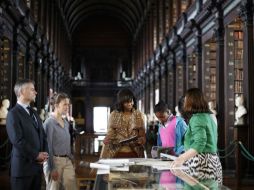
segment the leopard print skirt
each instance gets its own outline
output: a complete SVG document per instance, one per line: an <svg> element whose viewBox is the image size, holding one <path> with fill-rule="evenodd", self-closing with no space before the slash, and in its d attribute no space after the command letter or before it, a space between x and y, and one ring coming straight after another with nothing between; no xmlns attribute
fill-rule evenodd
<svg viewBox="0 0 254 190"><path fill-rule="evenodd" d="M222 185L222 168L220 160L217 154L213 153L201 153L186 161L184 164L185 165L189 168L186 172L187 173L195 178L199 180L206 180L210 179L215 180L217 181L219 185Z"/></svg>

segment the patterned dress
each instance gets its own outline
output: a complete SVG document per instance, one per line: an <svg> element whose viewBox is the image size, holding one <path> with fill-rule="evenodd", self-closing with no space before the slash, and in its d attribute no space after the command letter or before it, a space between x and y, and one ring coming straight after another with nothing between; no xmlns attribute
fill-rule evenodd
<svg viewBox="0 0 254 190"><path fill-rule="evenodd" d="M101 154L101 158L114 158L116 154L120 151L123 146L130 148L134 153L136 153L137 157L144 157L145 132L144 123L144 119L143 115L140 111L133 109L131 113L127 115L122 112L117 111L113 111L110 115L108 125L109 126L107 134L105 138L109 140L109 144L105 144L102 150ZM119 143L122 141L135 136L136 136L140 139L142 139L142 144L138 144L137 141L133 141L123 144Z"/></svg>

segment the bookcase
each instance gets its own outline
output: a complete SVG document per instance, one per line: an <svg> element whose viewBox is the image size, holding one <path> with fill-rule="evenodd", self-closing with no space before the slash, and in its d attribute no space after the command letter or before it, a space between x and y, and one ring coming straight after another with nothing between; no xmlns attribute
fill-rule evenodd
<svg viewBox="0 0 254 190"><path fill-rule="evenodd" d="M183 95L184 91L183 93L183 65L179 62L178 61L176 68L176 98L175 102L178 102L179 98Z"/></svg>
<svg viewBox="0 0 254 190"><path fill-rule="evenodd" d="M173 92L174 94L173 88L174 84L172 83L174 82L173 77L173 69L172 66L168 72L168 102L169 108L171 108L172 110L173 106L173 101L172 103L173 99Z"/></svg>
<svg viewBox="0 0 254 190"><path fill-rule="evenodd" d="M17 58L18 64L18 75L17 79L20 80L25 78L25 57L23 52L21 51L19 51L18 54Z"/></svg>
<svg viewBox="0 0 254 190"><path fill-rule="evenodd" d="M166 95L165 97L166 93L165 94L166 90L166 84L165 75L163 75L161 79L161 93L160 91L161 94L160 95L161 99L165 101L166 99Z"/></svg>
<svg viewBox="0 0 254 190"><path fill-rule="evenodd" d="M235 97L244 95L243 94L243 31L238 29L239 30L234 30L233 34L234 38L234 78L235 76L234 83L234 89Z"/></svg>
<svg viewBox="0 0 254 190"><path fill-rule="evenodd" d="M29 79L34 79L34 64L32 60L30 59L28 62L29 68L29 72L28 70L29 75Z"/></svg>
<svg viewBox="0 0 254 190"><path fill-rule="evenodd" d="M0 71L0 79L1 77L0 84L0 99L9 98L10 96L9 92L10 86L10 80L11 72L10 74L11 56L11 41L7 38L4 37L0 40L2 40L1 53Z"/></svg>
<svg viewBox="0 0 254 190"><path fill-rule="evenodd" d="M229 126L233 126L234 124L235 117L234 116L236 109L235 105L235 101L236 97L241 96L243 96L243 42L243 34L241 21L238 19L227 26L225 31L226 37L226 55L227 71L228 75L227 80L227 90L228 112Z"/></svg>
<svg viewBox="0 0 254 190"><path fill-rule="evenodd" d="M205 72L204 70L205 76L204 78L205 82L205 95L208 101L210 101L214 103L215 106L216 104L216 43L214 39L211 39L205 43L204 46L204 64Z"/></svg>
<svg viewBox="0 0 254 190"><path fill-rule="evenodd" d="M187 79L188 84L188 88L198 87L197 86L197 79L196 81L197 76L197 72L196 68L197 69L196 65L197 61L196 55L197 54L193 53L189 55L188 55L187 59L188 63L188 72L187 70L188 76L188 81Z"/></svg>

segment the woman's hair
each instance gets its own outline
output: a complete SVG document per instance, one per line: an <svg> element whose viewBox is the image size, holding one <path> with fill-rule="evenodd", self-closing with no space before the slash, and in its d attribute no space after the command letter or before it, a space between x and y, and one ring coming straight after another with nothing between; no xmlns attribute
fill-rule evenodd
<svg viewBox="0 0 254 190"><path fill-rule="evenodd" d="M207 101L206 101L204 96L201 90L197 88L192 88L188 90L185 95L184 108L183 107L184 112L188 114L201 113L210 113L210 112Z"/></svg>
<svg viewBox="0 0 254 190"><path fill-rule="evenodd" d="M53 111L55 109L55 105L57 105L63 100L67 98L69 99L69 96L65 93L62 92L54 94L51 100L51 104L53 108Z"/></svg>
<svg viewBox="0 0 254 190"><path fill-rule="evenodd" d="M130 89L123 89L119 91L117 95L117 100L116 109L119 111L124 111L123 103L124 104L126 102L133 101L134 105L133 103L133 106L136 110L137 106L136 103L136 99L133 93Z"/></svg>

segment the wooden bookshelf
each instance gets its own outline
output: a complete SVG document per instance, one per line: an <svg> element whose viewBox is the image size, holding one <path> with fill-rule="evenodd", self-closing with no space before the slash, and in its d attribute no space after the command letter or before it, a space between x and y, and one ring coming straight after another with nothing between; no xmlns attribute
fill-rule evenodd
<svg viewBox="0 0 254 190"><path fill-rule="evenodd" d="M204 52L205 74L205 94L208 101L212 101L216 106L216 43L214 39L212 39L210 40L204 44Z"/></svg>
<svg viewBox="0 0 254 190"><path fill-rule="evenodd" d="M173 69L172 66L168 72L168 86L172 88L168 88L168 104L169 108L171 108L172 110L173 106L173 95L174 91L172 89L174 85Z"/></svg>
<svg viewBox="0 0 254 190"><path fill-rule="evenodd" d="M234 38L234 75L234 89L235 97L244 95L243 94L243 31L241 30L234 30L233 34Z"/></svg>
<svg viewBox="0 0 254 190"><path fill-rule="evenodd" d="M29 79L34 79L34 64L32 60L31 59L28 61L29 69Z"/></svg>
<svg viewBox="0 0 254 190"><path fill-rule="evenodd" d="M229 113L228 117L230 122L229 125L232 126L234 125L234 121L235 117L234 116L236 109L235 105L235 101L236 97L241 96L243 96L243 42L243 37L242 24L240 20L238 19L227 26L226 31L226 49L227 69L228 77L227 81L228 85L227 84L228 102L228 107Z"/></svg>
<svg viewBox="0 0 254 190"><path fill-rule="evenodd" d="M183 91L183 66L181 63L177 63L176 70L176 100L174 101L178 102L179 98L182 96L184 92Z"/></svg>
<svg viewBox="0 0 254 190"><path fill-rule="evenodd" d="M188 82L187 80L188 84L188 88L197 87L197 79L196 81L197 76L197 72L196 68L197 69L196 65L197 61L197 58L195 53L191 53L193 54L188 55L187 62L188 60Z"/></svg>
<svg viewBox="0 0 254 190"><path fill-rule="evenodd" d="M25 75L25 56L23 52L19 51L17 59L18 61L18 80L24 79Z"/></svg>
<svg viewBox="0 0 254 190"><path fill-rule="evenodd" d="M1 99L7 98L10 97L9 91L10 87L10 78L11 74L10 74L11 56L11 41L7 38L4 37L0 40L2 40L1 55L0 73L1 82L0 83L0 91Z"/></svg>

